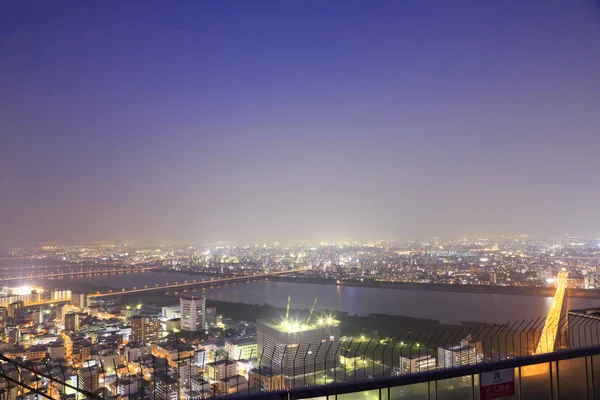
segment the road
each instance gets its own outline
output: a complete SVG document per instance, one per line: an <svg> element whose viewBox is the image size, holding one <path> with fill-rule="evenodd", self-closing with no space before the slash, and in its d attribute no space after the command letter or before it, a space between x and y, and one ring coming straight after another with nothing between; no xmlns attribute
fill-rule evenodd
<svg viewBox="0 0 600 400"><path fill-rule="evenodd" d="M228 278L224 278L211 280L193 281L185 281L182 283L169 284L161 286L150 287L146 286L143 288L126 289L124 288L119 291L110 291L106 293L102 293L98 292L93 294L89 294L87 298L97 298L147 292L168 290L205 285L213 285L217 284L241 282L261 278L267 278L273 276L288 274L303 271L304 267L299 269L280 271L258 274Z"/></svg>
<svg viewBox="0 0 600 400"><path fill-rule="evenodd" d="M137 267L133 268L127 268L88 270L85 269L80 271L70 272L53 273L37 275L31 275L8 277L1 277L0 279L3 281L7 281L29 279L55 278L69 276L75 276L79 275L83 276L88 275L95 275L109 273L122 273L139 272L148 271L154 269L154 267Z"/></svg>
<svg viewBox="0 0 600 400"><path fill-rule="evenodd" d="M567 283L566 280L568 273L567 271L560 271L557 277L557 286L552 303L551 307L548 313L547 318L536 349L535 354L542 354L554 351L554 349L561 313L564 296Z"/></svg>

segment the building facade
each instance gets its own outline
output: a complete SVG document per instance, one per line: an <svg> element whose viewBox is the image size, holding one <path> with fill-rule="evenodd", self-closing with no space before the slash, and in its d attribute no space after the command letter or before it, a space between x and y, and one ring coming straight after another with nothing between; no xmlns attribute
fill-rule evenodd
<svg viewBox="0 0 600 400"><path fill-rule="evenodd" d="M141 316L138 315L131 318L132 327L131 336L131 341L139 343L150 343L154 342L160 338L161 331L161 327L159 319L157 317Z"/></svg>
<svg viewBox="0 0 600 400"><path fill-rule="evenodd" d="M206 330L205 298L200 299L193 297L183 297L180 299L181 313L181 330L186 331L201 331Z"/></svg>
<svg viewBox="0 0 600 400"><path fill-rule="evenodd" d="M279 373L289 377L299 374L311 373L322 370L328 365L334 366L335 351L327 351L340 336L340 326L339 321L329 318L312 325L286 322L257 321L257 332L258 344L257 349L260 365L272 368L274 373Z"/></svg>

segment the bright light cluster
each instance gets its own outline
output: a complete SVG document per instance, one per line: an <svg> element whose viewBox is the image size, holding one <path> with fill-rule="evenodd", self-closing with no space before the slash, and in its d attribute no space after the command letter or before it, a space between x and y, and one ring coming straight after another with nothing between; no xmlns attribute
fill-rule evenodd
<svg viewBox="0 0 600 400"><path fill-rule="evenodd" d="M340 322L331 316L323 317L317 319L316 324L306 324L305 322L301 322L297 320L285 319L282 320L279 326L279 329L285 332L292 333L305 331L317 328L318 327L332 326L337 324Z"/></svg>

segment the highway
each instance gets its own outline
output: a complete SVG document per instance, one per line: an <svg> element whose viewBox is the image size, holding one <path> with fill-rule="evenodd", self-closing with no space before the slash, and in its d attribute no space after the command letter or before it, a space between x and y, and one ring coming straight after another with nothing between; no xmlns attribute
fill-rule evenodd
<svg viewBox="0 0 600 400"><path fill-rule="evenodd" d="M534 354L542 354L554 351L555 342L557 334L565 291L567 284L566 280L568 273L567 271L560 271L557 277L557 286L552 303L551 307L549 311L536 349Z"/></svg>
<svg viewBox="0 0 600 400"><path fill-rule="evenodd" d="M124 288L120 291L110 291L106 293L102 293L98 292L93 294L89 294L87 298L99 298L104 297L125 295L129 294L177 289L206 285L214 285L241 282L256 279L293 273L302 271L304 268L299 269L280 271L257 274L230 278L224 278L211 280L193 281L185 281L182 283L168 284L160 286L150 287L146 286L143 288L126 289Z"/></svg>
<svg viewBox="0 0 600 400"><path fill-rule="evenodd" d="M78 276L93 275L109 273L122 273L139 272L148 271L154 269L154 267L137 267L133 268L103 269L94 270L88 269L84 269L79 271L67 272L54 273L35 275L23 275L11 277L0 277L1 281L6 281L28 279L32 279L55 278L69 276Z"/></svg>

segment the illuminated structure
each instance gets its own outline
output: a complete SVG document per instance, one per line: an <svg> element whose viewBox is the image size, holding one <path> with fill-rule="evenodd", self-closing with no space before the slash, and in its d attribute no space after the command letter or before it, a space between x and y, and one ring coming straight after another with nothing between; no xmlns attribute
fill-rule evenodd
<svg viewBox="0 0 600 400"><path fill-rule="evenodd" d="M249 360L253 357L257 357L257 343L256 338L244 338L238 339L234 338L230 338L225 340L225 349L230 358L237 360Z"/></svg>
<svg viewBox="0 0 600 400"><path fill-rule="evenodd" d="M324 369L327 365L334 366L335 348L332 352L329 347L333 346L335 340L340 338L340 325L339 321L330 316L324 318L320 318L312 325L310 321L300 322L296 320L262 321L257 321L258 351L258 356L261 365L272 368L274 374L282 374L287 377L291 377L295 375L316 372Z"/></svg>
<svg viewBox="0 0 600 400"><path fill-rule="evenodd" d="M186 331L196 331L205 330L206 328L205 299L201 299L193 297L180 297L181 315L181 330Z"/></svg>
<svg viewBox="0 0 600 400"><path fill-rule="evenodd" d="M464 366L476 364L482 355L478 353L477 344L469 342L468 340L464 340L458 345L451 345L438 348L438 367L444 369Z"/></svg>
<svg viewBox="0 0 600 400"><path fill-rule="evenodd" d="M157 317L143 316L138 315L131 318L132 328L131 339L133 342L144 343L150 343L155 341L159 339L161 331L161 327L159 319Z"/></svg>
<svg viewBox="0 0 600 400"><path fill-rule="evenodd" d="M402 373L415 373L428 371L437 369L436 359L432 356L428 354L426 355L420 355L416 354L414 355L404 356L400 356L399 362L400 368Z"/></svg>
<svg viewBox="0 0 600 400"><path fill-rule="evenodd" d="M557 279L557 288L544 326L536 349L534 354L545 354L543 353L553 352L559 324L566 285L566 280L568 272L564 270L559 272Z"/></svg>

